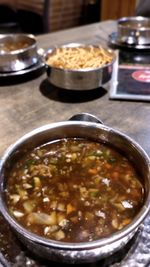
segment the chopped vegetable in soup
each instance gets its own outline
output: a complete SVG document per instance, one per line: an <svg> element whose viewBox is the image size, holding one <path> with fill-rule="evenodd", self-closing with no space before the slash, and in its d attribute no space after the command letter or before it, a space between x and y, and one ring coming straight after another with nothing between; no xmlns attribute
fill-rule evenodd
<svg viewBox="0 0 150 267"><path fill-rule="evenodd" d="M66 242L79 242L92 241L109 235L123 228L131 222L141 207L144 199L144 189L135 170L127 158L122 155L112 148L104 144L84 139L72 138L58 140L41 146L29 152L14 165L6 186L6 197L9 210L19 223L32 232L50 239L59 240Z"/></svg>

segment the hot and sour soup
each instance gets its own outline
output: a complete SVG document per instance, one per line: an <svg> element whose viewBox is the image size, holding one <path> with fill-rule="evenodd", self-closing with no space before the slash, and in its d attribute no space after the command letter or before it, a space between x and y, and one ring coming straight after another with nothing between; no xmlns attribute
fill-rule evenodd
<svg viewBox="0 0 150 267"><path fill-rule="evenodd" d="M80 242L91 241L108 236L113 233L122 229L131 222L138 212L142 205L144 200L144 190L139 177L135 169L127 158L112 147L101 143L84 139L74 138L67 138L47 143L29 151L15 163L11 170L7 179L5 194L8 207L11 213L20 224L30 231L46 238L56 240L67 242Z"/></svg>

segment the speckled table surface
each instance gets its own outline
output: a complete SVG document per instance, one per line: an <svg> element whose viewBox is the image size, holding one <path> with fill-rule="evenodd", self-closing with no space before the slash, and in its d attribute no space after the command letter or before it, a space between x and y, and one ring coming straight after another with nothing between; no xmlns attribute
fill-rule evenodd
<svg viewBox="0 0 150 267"><path fill-rule="evenodd" d="M139 267L150 267L150 216L148 216L144 223L137 232L130 242L122 249L106 259L96 262L87 264L77 265L80 267ZM1 249L0 256L0 264L4 267L22 267L20 266L29 267L42 267L57 266L66 267L71 265L66 264L56 263L39 259L35 256L30 253L20 242L11 231L5 221L0 216L0 245Z"/></svg>
<svg viewBox="0 0 150 267"><path fill-rule="evenodd" d="M105 87L96 89L86 92L75 92L59 89L52 86L46 79L46 74L43 69L40 73L30 73L30 75L21 75L18 77L13 77L9 76L4 79L0 76L0 157L4 153L5 149L23 135L35 128L52 122L66 120L76 113L83 112L87 112L97 116L107 125L123 132L128 135L140 144L150 156L150 144L149 140L150 132L150 106L148 102L136 101L115 101L109 99L109 84ZM43 35L37 37L38 46L46 49L56 44L62 44L70 42L79 42L103 44L107 44L109 34L116 30L116 22L112 21L108 21L54 33ZM116 266L131 267L144 267L149 266L150 256L150 217L147 218L144 224L130 243L121 251L106 260L88 265L89 266L100 266L104 267L109 266L118 267ZM0 217L0 241L2 266L21 267L19 266L38 267L46 267L56 265L35 259L20 243L10 230L3 219Z"/></svg>

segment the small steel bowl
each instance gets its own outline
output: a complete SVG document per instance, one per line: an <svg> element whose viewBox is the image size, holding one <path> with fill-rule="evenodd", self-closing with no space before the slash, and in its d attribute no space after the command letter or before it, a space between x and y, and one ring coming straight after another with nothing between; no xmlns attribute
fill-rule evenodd
<svg viewBox="0 0 150 267"><path fill-rule="evenodd" d="M81 114L78 114L74 116L68 121L59 122L43 126L30 132L21 138L7 150L2 158L0 165L0 210L6 220L24 244L34 253L49 260L68 263L87 263L96 261L108 256L125 246L125 245L134 235L148 213L150 208L150 161L147 155L141 147L133 140L126 135L116 130L102 124L100 120L92 115L85 113ZM145 195L143 205L131 223L129 224L121 230L107 237L95 241L76 243L69 243L47 239L32 233L19 224L9 212L5 200L5 195L4 191L10 169L14 162L23 155L25 150L36 147L45 143L62 138L66 138L69 137L77 137L90 139L94 141L101 142L112 145L118 150L123 152L128 158L139 173L141 178L141 181L144 187Z"/></svg>
<svg viewBox="0 0 150 267"><path fill-rule="evenodd" d="M123 17L118 20L118 39L121 43L125 43L131 45L145 45L150 44L150 19L145 17L140 16L137 16L133 17Z"/></svg>
<svg viewBox="0 0 150 267"><path fill-rule="evenodd" d="M32 66L32 65L37 63L39 59L39 57L37 51L37 43L35 38L33 35L21 34L7 34L3 35L4 34L0 35L0 72L4 73L18 71L25 69Z"/></svg>
<svg viewBox="0 0 150 267"><path fill-rule="evenodd" d="M112 56L112 60L110 63L106 64L99 68L81 69L73 70L75 69L64 69L51 66L46 63L48 58L57 48L74 47L86 47L88 46L84 44L74 43L73 43L61 46L50 49L44 54L44 60L46 64L47 74L49 82L57 87L58 87L66 89L75 90L88 90L97 88L106 83L111 79L113 67L116 57L116 55L111 49L102 47L106 52ZM95 45L95 47L99 47L97 46Z"/></svg>

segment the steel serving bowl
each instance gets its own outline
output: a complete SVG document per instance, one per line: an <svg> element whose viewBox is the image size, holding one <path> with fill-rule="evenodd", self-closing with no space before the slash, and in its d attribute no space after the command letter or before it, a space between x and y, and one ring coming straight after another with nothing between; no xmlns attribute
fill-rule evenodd
<svg viewBox="0 0 150 267"><path fill-rule="evenodd" d="M126 135L101 123L98 118L96 118L92 115L86 113L74 115L69 121L58 122L43 126L28 133L18 140L16 143L9 147L2 158L0 166L0 210L6 220L24 244L34 253L49 260L70 263L84 263L93 262L112 254L123 247L133 236L141 224L148 213L150 206L150 161L147 155L141 147L133 140ZM145 190L145 199L142 207L131 223L121 230L107 237L95 241L76 243L69 243L47 239L32 233L19 224L11 215L9 212L5 202L4 192L6 181L6 174L11 166L23 152L26 149L37 146L55 140L68 137L72 137L89 138L93 140L115 145L116 149L123 151L135 167L140 174L142 183Z"/></svg>
<svg viewBox="0 0 150 267"><path fill-rule="evenodd" d="M76 43L71 43L69 44L53 48L47 50L44 55L44 59L46 64L47 74L48 79L50 83L58 87L71 90L88 90L98 88L103 84L107 83L111 78L112 74L113 66L116 58L116 54L111 49L102 47L106 52L112 56L112 58L111 62L100 67L96 68L92 68L86 69L86 68L74 70L75 69L64 69L52 66L46 63L49 57L57 48L74 47L85 47L85 49L88 45ZM93 45L94 47L98 47L99 46Z"/></svg>
<svg viewBox="0 0 150 267"><path fill-rule="evenodd" d="M150 19L145 17L139 16L131 17L123 17L118 20L118 40L123 43L131 44L136 45L145 45L150 44Z"/></svg>
<svg viewBox="0 0 150 267"><path fill-rule="evenodd" d="M32 65L37 63L39 58L37 51L37 43L35 38L33 35L23 34L1 34L0 37L0 72L4 73L6 72L10 72L19 71L27 68L32 66Z"/></svg>

